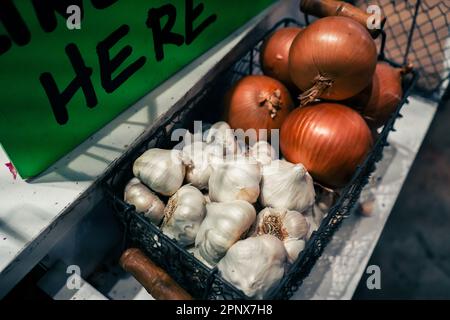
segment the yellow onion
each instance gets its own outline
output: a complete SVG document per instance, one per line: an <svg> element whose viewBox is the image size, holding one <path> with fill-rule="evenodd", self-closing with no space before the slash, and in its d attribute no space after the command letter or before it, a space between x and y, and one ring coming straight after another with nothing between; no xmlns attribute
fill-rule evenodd
<svg viewBox="0 0 450 320"><path fill-rule="evenodd" d="M272 77L282 82L291 89L294 86L290 77L288 64L289 58L289 50L294 39L302 29L298 27L287 27L275 31L264 43L262 47L260 56L262 69L265 75Z"/></svg>
<svg viewBox="0 0 450 320"><path fill-rule="evenodd" d="M289 162L296 163L302 163L314 179L326 186L333 187L342 187L348 182L359 164L361 164L372 147L372 137L370 129L362 117L354 110L346 106L334 103L320 103L294 110L288 117L281 128L280 145L282 153Z"/></svg>
<svg viewBox="0 0 450 320"><path fill-rule="evenodd" d="M262 130L267 130L267 134L266 138L270 138L271 129L280 129L283 122L294 106L288 90L280 81L263 75L250 75L239 80L231 89L227 94L225 100L225 118L229 125L234 129L242 129L246 131L250 129L256 129L256 139L261 140Z"/></svg>
<svg viewBox="0 0 450 320"><path fill-rule="evenodd" d="M314 22L297 35L291 46L289 56L289 66L291 79L300 90L304 91L300 96L300 102L302 106L312 102L318 98L333 100L343 100L351 97L359 93L371 82L377 62L377 52L375 43L366 29L357 22L352 19L344 17L325 17Z"/></svg>
<svg viewBox="0 0 450 320"><path fill-rule="evenodd" d="M346 102L347 104L360 112L366 120L370 126L375 128L383 126L385 123L396 109L401 100L403 94L402 85L402 75L408 73L412 70L412 66L408 65L402 68L395 68L384 62L379 62L376 67L375 73L372 81L370 85L360 93Z"/></svg>

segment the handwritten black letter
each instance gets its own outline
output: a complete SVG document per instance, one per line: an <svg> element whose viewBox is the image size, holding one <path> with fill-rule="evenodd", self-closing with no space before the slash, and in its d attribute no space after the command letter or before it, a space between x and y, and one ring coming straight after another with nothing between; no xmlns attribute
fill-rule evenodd
<svg viewBox="0 0 450 320"><path fill-rule="evenodd" d="M66 52L70 60L76 76L63 92L60 92L54 79L51 73L47 72L41 74L40 81L46 92L50 102L56 120L60 125L67 123L68 117L67 104L81 87L83 91L88 108L94 108L98 103L94 88L90 78L92 74L92 68L87 67L84 62L79 50L75 44L71 43L66 46Z"/></svg>
<svg viewBox="0 0 450 320"><path fill-rule="evenodd" d="M23 19L15 6L11 0L4 0L0 2L0 20L11 38L5 35L0 35L0 55L6 52L11 48L12 44L11 39L19 46L23 46L29 43L31 38L31 35L29 30Z"/></svg>
<svg viewBox="0 0 450 320"><path fill-rule="evenodd" d="M164 57L164 44L174 44L180 47L183 43L184 39L182 35L175 33L171 31L175 23L176 17L176 7L170 4L166 4L158 8L153 8L149 10L147 22L146 23L148 27L152 29L155 54L156 61L161 61ZM161 18L167 15L167 21L163 28L161 28Z"/></svg>
<svg viewBox="0 0 450 320"><path fill-rule="evenodd" d="M101 82L103 87L108 94L114 91L132 75L145 64L146 60L144 56L141 57L130 65L124 70L114 79L112 79L112 75L119 67L132 53L132 48L128 45L122 48L118 54L111 59L109 55L109 50L122 38L129 33L129 25L122 25L104 40L97 45L97 52L99 59L101 78Z"/></svg>
<svg viewBox="0 0 450 320"><path fill-rule="evenodd" d="M185 41L187 45L191 44L200 33L218 18L216 14L211 15L202 22L201 22L197 28L193 27L194 22L199 16L202 12L204 8L203 2L201 3L194 8L193 7L193 0L186 0L186 9L185 26L185 30L186 34L185 37Z"/></svg>

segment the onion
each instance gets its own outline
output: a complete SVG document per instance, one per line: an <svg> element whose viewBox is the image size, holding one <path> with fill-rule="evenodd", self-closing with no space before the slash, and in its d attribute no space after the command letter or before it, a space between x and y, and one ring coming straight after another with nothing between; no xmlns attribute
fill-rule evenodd
<svg viewBox="0 0 450 320"><path fill-rule="evenodd" d="M260 58L263 72L268 76L272 77L282 82L290 88L294 86L290 77L288 65L289 50L294 39L302 29L298 27L286 27L288 28L283 28L276 31L265 41L262 47Z"/></svg>
<svg viewBox="0 0 450 320"><path fill-rule="evenodd" d="M287 160L293 163L302 163L314 179L326 186L333 187L342 187L348 182L359 164L363 161L372 146L372 138L370 129L362 117L354 110L346 106L334 103L319 103L311 106L295 109L288 117L281 128L280 143L281 151Z"/></svg>
<svg viewBox="0 0 450 320"><path fill-rule="evenodd" d="M269 77L261 75L250 75L239 80L231 89L227 94L225 100L225 118L229 125L234 129L242 129L246 131L250 129L256 129L256 134L255 138L258 140L270 137L270 129L280 129L283 122L289 113L293 108L293 102L288 91L284 85L279 81ZM261 136L260 129L267 129L267 137Z"/></svg>
<svg viewBox="0 0 450 320"><path fill-rule="evenodd" d="M354 97L349 99L346 104L352 107L360 112L370 126L375 128L383 126L390 116L396 109L401 100L403 94L402 85L402 75L411 72L412 68L412 65L408 65L402 68L395 68L384 62L379 62L376 67L375 73L372 81L370 85L360 93Z"/></svg>
<svg viewBox="0 0 450 320"><path fill-rule="evenodd" d="M377 52L375 44L367 30L357 22L352 19L344 17L325 17L314 22L297 35L292 44L289 56L289 64L291 79L303 92L300 96L300 102L302 106L312 102L318 98L333 100L344 100L357 94L369 85L374 73L377 61Z"/></svg>

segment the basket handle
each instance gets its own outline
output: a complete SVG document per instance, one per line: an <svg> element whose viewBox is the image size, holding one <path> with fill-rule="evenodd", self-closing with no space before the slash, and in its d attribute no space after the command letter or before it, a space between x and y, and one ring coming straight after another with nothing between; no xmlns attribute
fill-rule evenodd
<svg viewBox="0 0 450 320"><path fill-rule="evenodd" d="M348 17L353 19L358 22L366 28L374 39L378 36L383 28L386 21L386 17L382 15L381 20L380 29L368 29L367 22L371 15L365 12L361 9L350 4L342 1L330 0L300 0L300 10L306 14L313 15L320 18L324 17L333 16L339 16Z"/></svg>
<svg viewBox="0 0 450 320"><path fill-rule="evenodd" d="M119 262L122 268L133 275L139 283L141 283L148 293L158 300L192 300L193 298L182 288L162 269L155 264L140 250L136 248L128 248L122 255Z"/></svg>

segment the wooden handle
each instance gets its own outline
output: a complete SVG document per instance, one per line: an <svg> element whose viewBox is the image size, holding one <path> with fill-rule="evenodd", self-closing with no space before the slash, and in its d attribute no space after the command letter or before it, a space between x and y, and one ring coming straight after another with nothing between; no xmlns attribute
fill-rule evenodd
<svg viewBox="0 0 450 320"><path fill-rule="evenodd" d="M300 9L302 12L316 16L320 18L330 16L342 16L351 18L358 22L366 28L367 28L367 21L371 15L356 7L348 3L342 1L330 0L300 0ZM386 21L386 17L382 16L381 19L380 29L367 29L374 39L380 34L380 33Z"/></svg>
<svg viewBox="0 0 450 320"><path fill-rule="evenodd" d="M140 250L136 248L129 248L122 255L119 262L122 268L133 275L155 299L162 300L192 300L192 297L182 288L162 269L156 265Z"/></svg>

